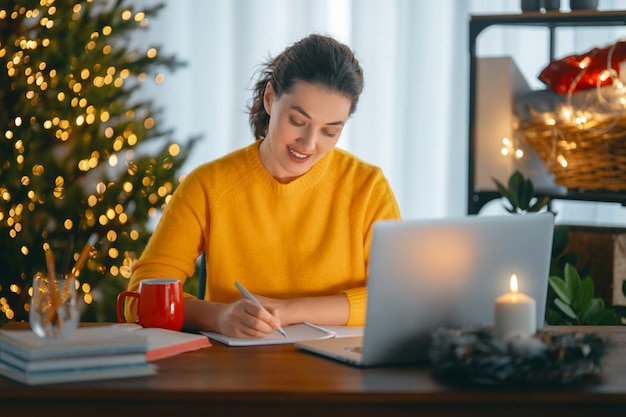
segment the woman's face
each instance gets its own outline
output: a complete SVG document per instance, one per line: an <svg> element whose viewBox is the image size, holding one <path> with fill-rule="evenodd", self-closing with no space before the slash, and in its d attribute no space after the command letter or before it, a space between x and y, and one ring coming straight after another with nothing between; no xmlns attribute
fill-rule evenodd
<svg viewBox="0 0 626 417"><path fill-rule="evenodd" d="M267 135L260 146L260 158L266 169L281 183L287 183L306 173L313 165L335 147L349 115L351 102L347 97L318 85L300 81L295 84L291 92L283 94L278 100L270 82L266 89L264 99L265 108L270 117Z"/></svg>

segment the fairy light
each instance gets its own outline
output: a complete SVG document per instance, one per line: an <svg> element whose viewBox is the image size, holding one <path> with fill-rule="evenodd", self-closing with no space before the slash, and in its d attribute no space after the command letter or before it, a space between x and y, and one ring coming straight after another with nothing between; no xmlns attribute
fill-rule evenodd
<svg viewBox="0 0 626 417"><path fill-rule="evenodd" d="M511 151L511 146L510 141L508 138L504 138L503 141L504 146L501 149L501 153L503 156L507 156L510 155Z"/></svg>
<svg viewBox="0 0 626 417"><path fill-rule="evenodd" d="M587 56L588 57L584 57L579 63L579 67L580 69L584 69L587 68L591 61L591 59Z"/></svg>
<svg viewBox="0 0 626 417"><path fill-rule="evenodd" d="M502 139L503 146L500 151L502 156L511 156L517 159L521 159L524 155L523 150L516 147L512 141L507 136Z"/></svg>
<svg viewBox="0 0 626 417"><path fill-rule="evenodd" d="M107 233L106 237L109 242L115 242L117 239L117 233L113 230L109 230Z"/></svg>
<svg viewBox="0 0 626 417"><path fill-rule="evenodd" d="M610 69L604 69L599 75L599 80L602 82L604 82L613 77L614 72Z"/></svg>
<svg viewBox="0 0 626 417"><path fill-rule="evenodd" d="M586 116L582 115L580 116L579 116L574 119L574 123L577 125L581 125L585 124L588 120Z"/></svg>
<svg viewBox="0 0 626 417"><path fill-rule="evenodd" d="M557 123L555 118L550 116L546 116L544 119L544 123L549 126L555 126L556 124Z"/></svg>
<svg viewBox="0 0 626 417"><path fill-rule="evenodd" d="M168 148L168 152L171 156L175 157L175 156L179 155L180 151L180 147L179 145L174 143L175 144L171 144Z"/></svg>

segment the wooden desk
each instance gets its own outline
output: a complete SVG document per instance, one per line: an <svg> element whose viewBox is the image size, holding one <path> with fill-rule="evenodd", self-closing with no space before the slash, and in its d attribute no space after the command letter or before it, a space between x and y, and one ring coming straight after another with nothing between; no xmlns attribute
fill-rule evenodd
<svg viewBox="0 0 626 417"><path fill-rule="evenodd" d="M602 416L623 415L626 410L626 327L590 327L586 330L610 335L612 344L602 375L582 382L558 387L534 387L513 390L504 388L471 386L461 388L444 385L433 379L427 366L414 366L360 369L305 353L290 345L257 347L229 348L216 343L213 347L158 361L159 371L157 376L129 379L32 387L25 386L0 377L0 413L6 417L27 416L149 417L286 416L294 417L344 415L353 416L532 416Z"/></svg>

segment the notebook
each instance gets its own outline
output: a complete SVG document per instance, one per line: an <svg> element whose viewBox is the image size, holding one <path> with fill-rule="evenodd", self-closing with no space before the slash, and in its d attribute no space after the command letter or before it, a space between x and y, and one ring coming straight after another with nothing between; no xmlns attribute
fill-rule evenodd
<svg viewBox="0 0 626 417"><path fill-rule="evenodd" d="M228 346L254 346L284 344L292 344L299 341L305 340L322 339L354 336L363 334L363 328L354 326L318 326L308 322L306 322L282 327L288 336L285 337L276 330L271 333L259 338L244 338L227 336L220 333L204 331L200 333L206 336L213 341L219 342Z"/></svg>
<svg viewBox="0 0 626 417"><path fill-rule="evenodd" d="M490 216L475 215L452 219L418 220L389 220L377 222L373 227L368 278L368 301L364 336L296 342L296 346L303 350L361 366L370 366L427 361L432 332L441 327L457 327L493 325L495 298L509 291L510 276L516 273L520 291L536 299L537 328L543 328L548 285L549 268L554 227L554 215L548 212L519 215Z"/></svg>

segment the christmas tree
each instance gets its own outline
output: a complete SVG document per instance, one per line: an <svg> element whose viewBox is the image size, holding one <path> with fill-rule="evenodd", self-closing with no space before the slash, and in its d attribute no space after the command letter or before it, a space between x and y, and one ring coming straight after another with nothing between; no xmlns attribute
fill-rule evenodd
<svg viewBox="0 0 626 417"><path fill-rule="evenodd" d="M171 137L173 132L161 128L157 122L160 112L149 99L142 98L141 88L148 81L163 82L162 70L174 70L182 64L173 56L161 56L157 47L148 45L131 46L133 35L146 28L149 18L157 14L163 5L155 5L139 11L123 0L0 0L0 232L0 325L9 320L27 320L32 279L36 271L45 271L45 249L52 248L57 261L56 270L68 272L92 233L98 235L98 242L78 276L79 294L86 307L82 320L115 320L115 295L126 287L132 265L149 239L150 221L168 201L178 182L176 171L185 160L194 140L189 141L185 152Z"/></svg>

